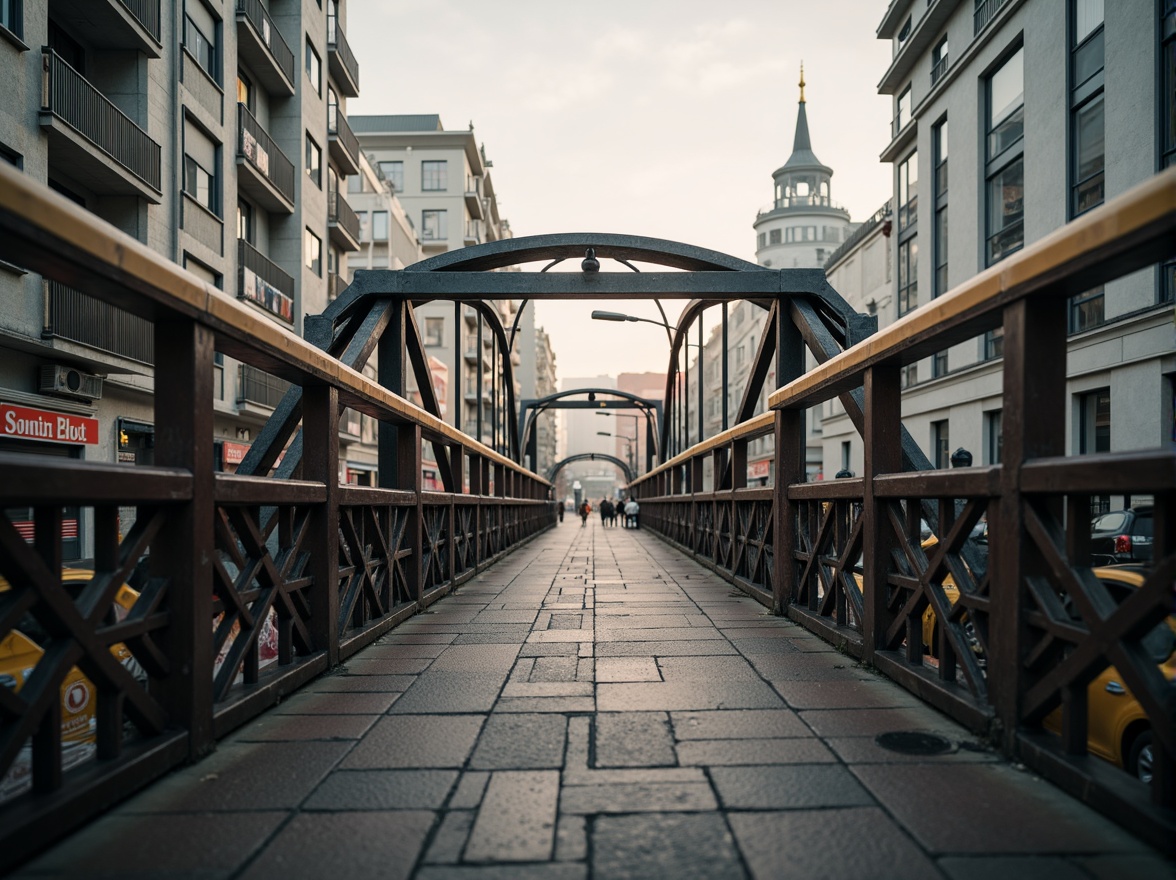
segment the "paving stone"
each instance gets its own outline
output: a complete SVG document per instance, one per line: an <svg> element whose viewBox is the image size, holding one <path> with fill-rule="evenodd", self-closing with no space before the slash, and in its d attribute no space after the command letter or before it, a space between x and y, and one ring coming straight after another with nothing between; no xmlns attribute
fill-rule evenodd
<svg viewBox="0 0 1176 880"><path fill-rule="evenodd" d="M731 833L720 814L655 814L623 817L603 816L595 821L592 833L592 867L594 876L611 878L688 877L704 877L721 880L746 877Z"/></svg>
<svg viewBox="0 0 1176 880"><path fill-rule="evenodd" d="M584 613L551 613L549 623L542 629L561 630L580 630L584 628Z"/></svg>
<svg viewBox="0 0 1176 880"><path fill-rule="evenodd" d="M599 640L605 643L612 641L637 642L694 641L719 638L718 630L711 626L695 626L693 627L667 628L652 627L648 628L633 628L611 629L599 634Z"/></svg>
<svg viewBox="0 0 1176 880"><path fill-rule="evenodd" d="M674 766L677 762L668 715L663 712L642 712L614 713L600 712L596 717L594 726L596 767L631 767Z"/></svg>
<svg viewBox="0 0 1176 880"><path fill-rule="evenodd" d="M533 632L527 638L527 644L544 644L593 641L593 631L589 629L567 629L565 630L548 630Z"/></svg>
<svg viewBox="0 0 1176 880"><path fill-rule="evenodd" d="M597 685L597 707L599 711L690 710L745 708L774 708L783 706L783 701L765 682L758 680L730 680L717 682L690 681L601 684Z"/></svg>
<svg viewBox="0 0 1176 880"><path fill-rule="evenodd" d="M459 775L455 770L366 770L339 770L329 775L303 805L303 810L352 811L365 810L440 809Z"/></svg>
<svg viewBox="0 0 1176 880"><path fill-rule="evenodd" d="M658 658L658 662L663 680L669 682L698 680L707 682L746 681L762 681L760 677L747 661L737 656L686 657L684 656Z"/></svg>
<svg viewBox="0 0 1176 880"><path fill-rule="evenodd" d="M407 631L403 626L380 638L377 644L386 644L390 645L403 644L450 644L456 638L454 634L427 632L415 632Z"/></svg>
<svg viewBox="0 0 1176 880"><path fill-rule="evenodd" d="M816 737L802 738L770 739L691 740L679 743L677 747L678 762L683 765L714 766L736 766L743 765L835 763L837 759L833 752Z"/></svg>
<svg viewBox="0 0 1176 880"><path fill-rule="evenodd" d="M728 820L753 876L757 878L779 878L783 880L843 880L847 878L875 878L879 880L934 880L940 876L934 865L880 809L864 808L728 814Z"/></svg>
<svg viewBox="0 0 1176 880"><path fill-rule="evenodd" d="M761 675L772 681L852 681L874 678L874 673L852 660L834 652L806 653L746 654L747 659Z"/></svg>
<svg viewBox="0 0 1176 880"><path fill-rule="evenodd" d="M703 615L667 614L657 614L647 615L639 614L616 613L598 615L596 625L597 631L606 637L611 637L612 630L643 629L654 628L668 630L686 627L704 626L713 627L711 621Z"/></svg>
<svg viewBox="0 0 1176 880"><path fill-rule="evenodd" d="M459 644L447 647L443 653L439 655L429 669L429 673L440 672L485 673L509 670L515 663L518 653L518 646L492 644L478 645Z"/></svg>
<svg viewBox="0 0 1176 880"><path fill-rule="evenodd" d="M445 814L422 861L426 864L456 864L460 862L462 853L473 825L475 814L473 810L456 810Z"/></svg>
<svg viewBox="0 0 1176 880"><path fill-rule="evenodd" d="M397 701L391 708L390 713L397 714L452 713L487 712L493 707L506 679L506 672L494 673L434 672L430 670L420 675L417 680Z"/></svg>
<svg viewBox="0 0 1176 880"><path fill-rule="evenodd" d="M560 804L561 813L586 815L613 813L705 811L718 809L710 784L703 782L624 782L586 785L565 785L561 793Z"/></svg>
<svg viewBox="0 0 1176 880"><path fill-rule="evenodd" d="M596 654L598 658L613 657L648 657L733 655L737 653L728 641L724 639L711 638L673 642L650 641L640 642L602 642L596 646Z"/></svg>
<svg viewBox="0 0 1176 880"><path fill-rule="evenodd" d="M355 746L340 766L345 769L377 769L462 767L469 756L485 718L481 715L429 715L399 716L394 715L382 717L362 741Z"/></svg>
<svg viewBox="0 0 1176 880"><path fill-rule="evenodd" d="M557 682L523 682L508 682L502 690L502 698L527 697L592 697L594 693L594 685L590 682L577 682L573 681Z"/></svg>
<svg viewBox="0 0 1176 880"><path fill-rule="evenodd" d="M462 773L456 789L450 798L448 805L449 809L472 809L477 807L480 803L489 779L489 772L467 771Z"/></svg>
<svg viewBox="0 0 1176 880"><path fill-rule="evenodd" d="M403 693L415 680L417 675L403 675L363 674L355 675L341 674L325 676L308 685L305 692L340 693L374 692Z"/></svg>
<svg viewBox="0 0 1176 880"><path fill-rule="evenodd" d="M559 799L559 774L555 771L501 771L493 773L466 848L465 860L469 862L514 862L545 861L551 858L553 850L557 803Z"/></svg>
<svg viewBox="0 0 1176 880"><path fill-rule="evenodd" d="M601 657L596 664L596 682L624 682L661 681L662 677L655 657L611 658Z"/></svg>
<svg viewBox="0 0 1176 880"><path fill-rule="evenodd" d="M858 765L850 769L883 805L929 852L946 854L991 853L1139 853L1148 849L1139 841L1056 788L1027 773L997 764ZM968 810L959 810L959 792L967 792Z"/></svg>
<svg viewBox="0 0 1176 880"><path fill-rule="evenodd" d="M351 676L371 675L376 676L403 676L410 675L414 676L422 672L433 662L432 658L409 658L396 660L360 655L349 659L341 671Z"/></svg>
<svg viewBox="0 0 1176 880"><path fill-rule="evenodd" d="M807 710L799 713L801 719L821 737L874 737L881 733L900 731L919 731L939 734L955 741L971 738L966 729L926 705L919 705L884 709Z"/></svg>
<svg viewBox="0 0 1176 880"><path fill-rule="evenodd" d="M362 659L367 660L383 660L430 659L435 658L445 651L447 646L443 644L395 644L381 645L377 644L366 648L362 653Z"/></svg>
<svg viewBox="0 0 1176 880"><path fill-rule="evenodd" d="M567 723L563 715L541 714L511 714L493 713L485 724L470 762L470 767L477 769L532 769L559 768L563 765Z"/></svg>
<svg viewBox="0 0 1176 880"><path fill-rule="evenodd" d="M529 680L533 682L574 681L578 670L578 658L571 656L562 656L558 657L543 657L537 658L529 674Z"/></svg>
<svg viewBox="0 0 1176 880"><path fill-rule="evenodd" d="M272 713L261 716L231 736L228 741L241 742L327 740L359 740L378 719L378 715L281 715Z"/></svg>
<svg viewBox="0 0 1176 880"><path fill-rule="evenodd" d="M554 696L550 697L502 697L493 708L496 713L589 713L596 710L596 700L592 697L567 697Z"/></svg>
<svg viewBox="0 0 1176 880"><path fill-rule="evenodd" d="M845 764L886 764L988 763L1002 761L1001 756L970 736L961 740L946 737L952 744L952 749L944 754L930 755L911 755L895 752L878 745L874 737L827 737L823 740Z"/></svg>
<svg viewBox="0 0 1176 880"><path fill-rule="evenodd" d="M425 866L413 876L418 880L587 880L587 866L579 863L553 862L542 864L517 864L501 866L489 865L467 866Z"/></svg>
<svg viewBox="0 0 1176 880"><path fill-rule="evenodd" d="M491 631L472 633L463 633L454 640L454 645L510 645L516 650L525 642L526 633L506 632L496 630Z"/></svg>
<svg viewBox="0 0 1176 880"><path fill-rule="evenodd" d="M759 809L764 810L875 805L869 794L847 769L838 765L763 765L759 766L720 767L712 768L710 774L724 807L728 809Z"/></svg>
<svg viewBox="0 0 1176 880"><path fill-rule="evenodd" d="M398 697L394 695L380 692L358 693L321 693L295 694L270 710L270 714L287 715L380 715L387 711Z"/></svg>
<svg viewBox="0 0 1176 880"><path fill-rule="evenodd" d="M811 736L812 732L791 709L742 709L695 712L687 711L672 712L670 716L676 739L680 740L703 739L723 739L799 737Z"/></svg>
<svg viewBox="0 0 1176 880"><path fill-rule="evenodd" d="M975 856L971 857L946 857L938 860L938 866L950 880L986 880L997 876L1003 880L1090 880L1091 875L1076 864L1061 857L1040 857ZM1121 877L1142 878L1147 874L1125 873L1115 875Z"/></svg>
<svg viewBox="0 0 1176 880"><path fill-rule="evenodd" d="M885 708L921 706L919 699L892 682L866 679L859 682L853 687L847 687L839 681L789 681L773 680L773 686L791 707L798 710L819 709Z"/></svg>
<svg viewBox="0 0 1176 880"><path fill-rule="evenodd" d="M525 624L529 626L535 622L537 612L532 607L532 610L500 610L488 609L478 614L471 623L477 624Z"/></svg>
<svg viewBox="0 0 1176 880"><path fill-rule="evenodd" d="M433 813L415 811L308 814L295 816L266 848L243 876L247 880L267 880L272 877L287 880L320 880L325 876L340 878L359 877L408 878L435 818Z"/></svg>
<svg viewBox="0 0 1176 880"><path fill-rule="evenodd" d="M354 745L350 742L317 742L233 742L220 745L216 751L198 763L173 772L125 804L121 809L128 813L149 813L289 809L296 808Z"/></svg>
<svg viewBox="0 0 1176 880"><path fill-rule="evenodd" d="M151 877L165 875L187 876L197 868L207 877L229 877L261 847L286 818L286 812L226 812L213 814L155 815L109 815L68 838L25 866L18 877L73 877L99 875L110 877Z"/></svg>
<svg viewBox="0 0 1176 880"><path fill-rule="evenodd" d="M584 816L566 815L559 817L557 823L555 857L556 861L581 861L587 858L588 848L587 822Z"/></svg>

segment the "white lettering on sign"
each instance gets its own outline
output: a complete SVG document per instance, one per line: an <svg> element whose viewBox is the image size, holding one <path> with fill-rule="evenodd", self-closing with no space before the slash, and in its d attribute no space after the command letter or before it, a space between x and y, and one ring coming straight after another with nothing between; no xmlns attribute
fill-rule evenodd
<svg viewBox="0 0 1176 880"><path fill-rule="evenodd" d="M93 445L98 443L98 423L96 419L0 403L0 436L65 443Z"/></svg>

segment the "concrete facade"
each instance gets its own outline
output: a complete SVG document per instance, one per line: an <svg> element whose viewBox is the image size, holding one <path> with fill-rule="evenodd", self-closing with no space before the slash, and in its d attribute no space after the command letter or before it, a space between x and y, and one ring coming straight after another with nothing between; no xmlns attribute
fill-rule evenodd
<svg viewBox="0 0 1176 880"><path fill-rule="evenodd" d="M299 335L304 315L320 313L345 275L347 255L358 246L353 218L343 194L358 152L346 123L346 98L358 96L358 67L345 38L346 0L175 0L154 5L105 0L7 3L0 27L0 64L8 85L0 99L0 157L226 293ZM5 451L63 455L95 461L149 464L154 460L152 331L149 323L16 266L0 266L0 404L97 420L85 443L44 443L7 430L0 443ZM218 355L215 378L217 467L233 471L286 387L276 378ZM85 558L89 524L84 510L77 516L80 537L66 551ZM51 380L71 376L78 392Z"/></svg>
<svg viewBox="0 0 1176 880"><path fill-rule="evenodd" d="M878 88L895 99L896 119L881 159L894 165L895 232L888 240L893 273L889 303L876 297L880 327L958 285L1008 254L1053 232L1079 214L1118 195L1172 162L1161 140L1174 112L1158 81L1164 25L1156 4L1009 0L980 6L945 0L930 4L895 1L886 12L877 34L894 44L894 57ZM1172 268L1144 270L1071 300L1068 370L1069 419L1062 425L1069 454L1173 446L1173 395L1176 358L1172 322ZM977 464L999 461L1001 363L998 340L981 337L907 369L903 402L905 424L934 462L961 445L971 451ZM861 472L861 440L835 404L824 418L825 463L841 459L849 443L849 468ZM999 85L999 79L1015 80L1021 88L1020 107L1001 119ZM914 240L919 254L905 299L902 295L903 243ZM988 195L1000 174L1011 167L1020 172L998 196ZM826 266L831 278L843 277L854 254L845 254ZM884 287L877 265L863 287ZM913 195L915 216L904 226L904 208Z"/></svg>

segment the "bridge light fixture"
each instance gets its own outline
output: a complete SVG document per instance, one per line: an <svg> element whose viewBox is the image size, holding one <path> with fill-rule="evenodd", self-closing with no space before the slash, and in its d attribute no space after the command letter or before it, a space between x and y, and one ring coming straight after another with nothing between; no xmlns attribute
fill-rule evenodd
<svg viewBox="0 0 1176 880"><path fill-rule="evenodd" d="M600 263L596 257L594 248L590 247L586 249L586 255L581 265L582 271L589 274L600 272Z"/></svg>
<svg viewBox="0 0 1176 880"><path fill-rule="evenodd" d="M636 321L637 318L620 313L602 310L594 310L591 314L592 320L598 320L618 322L631 321Z"/></svg>

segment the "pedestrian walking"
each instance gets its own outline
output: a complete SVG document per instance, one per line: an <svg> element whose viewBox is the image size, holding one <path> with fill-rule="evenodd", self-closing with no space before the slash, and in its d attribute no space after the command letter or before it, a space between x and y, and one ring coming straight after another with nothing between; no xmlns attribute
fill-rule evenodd
<svg viewBox="0 0 1176 880"><path fill-rule="evenodd" d="M630 497L624 506L625 524L627 528L639 528L639 505L633 497Z"/></svg>
<svg viewBox="0 0 1176 880"><path fill-rule="evenodd" d="M588 501L585 499L581 504L578 512L582 521L582 527L586 526L587 519L591 511L591 507Z"/></svg>
<svg viewBox="0 0 1176 880"><path fill-rule="evenodd" d="M602 525L605 527L615 524L615 507L612 501L607 498L602 499L601 508Z"/></svg>

